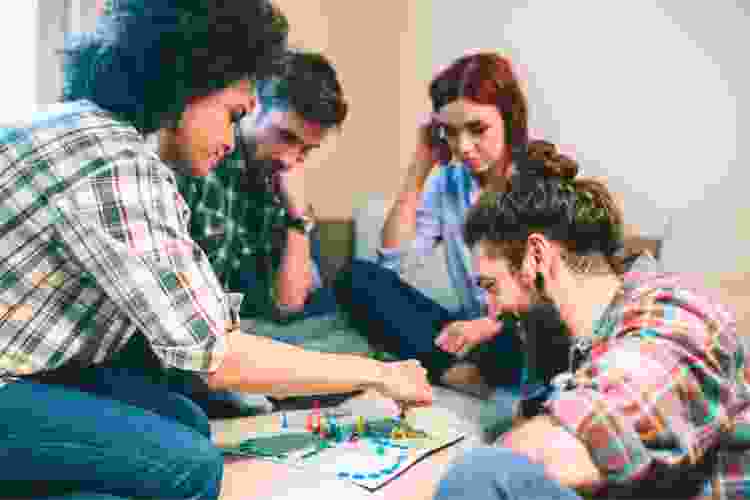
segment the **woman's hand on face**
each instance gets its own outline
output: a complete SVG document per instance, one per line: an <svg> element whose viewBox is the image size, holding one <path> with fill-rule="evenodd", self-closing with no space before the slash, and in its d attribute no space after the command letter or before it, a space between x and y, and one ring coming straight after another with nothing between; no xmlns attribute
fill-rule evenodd
<svg viewBox="0 0 750 500"><path fill-rule="evenodd" d="M381 375L380 380L376 388L382 395L395 400L405 406L413 405L420 406L430 405L432 401L432 389L427 378L427 372L417 360L406 360L408 361L386 362L381 363Z"/></svg>
<svg viewBox="0 0 750 500"><path fill-rule="evenodd" d="M435 341L435 345L442 350L459 355L465 354L479 344L488 340L498 333L497 329L490 322L486 317L481 319L464 321L456 321L445 326Z"/></svg>
<svg viewBox="0 0 750 500"><path fill-rule="evenodd" d="M417 137L417 144L413 159L411 166L411 173L419 179L423 180L427 178L432 170L438 163L441 159L441 152L444 156L445 152L439 149L444 146L434 144L433 130L435 122L434 116L431 112L418 126Z"/></svg>

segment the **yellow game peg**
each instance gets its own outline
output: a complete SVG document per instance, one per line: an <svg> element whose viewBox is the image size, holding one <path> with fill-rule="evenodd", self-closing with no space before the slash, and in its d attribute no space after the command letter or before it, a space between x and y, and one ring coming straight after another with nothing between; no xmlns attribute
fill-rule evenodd
<svg viewBox="0 0 750 500"><path fill-rule="evenodd" d="M321 418L320 416L320 422L319 431L321 436L326 436L328 431L328 421L326 417L322 416Z"/></svg>
<svg viewBox="0 0 750 500"><path fill-rule="evenodd" d="M360 415L358 418L356 426L358 434L363 435L364 433L365 428L364 417Z"/></svg>

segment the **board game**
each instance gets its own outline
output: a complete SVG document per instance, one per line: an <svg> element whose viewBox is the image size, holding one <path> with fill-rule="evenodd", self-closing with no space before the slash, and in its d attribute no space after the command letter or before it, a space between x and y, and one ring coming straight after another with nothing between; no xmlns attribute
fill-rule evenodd
<svg viewBox="0 0 750 500"><path fill-rule="evenodd" d="M352 482L369 490L374 491L396 478L420 460L434 452L456 443L464 438L464 434L447 424L423 419L420 423L412 419L395 417L365 418L361 415L347 414L335 409L323 412L315 410L309 412L304 426L297 422L290 424L283 413L261 417L262 423L257 430L236 446L222 447L224 454L246 456L274 461L297 467L314 469L324 474Z"/></svg>

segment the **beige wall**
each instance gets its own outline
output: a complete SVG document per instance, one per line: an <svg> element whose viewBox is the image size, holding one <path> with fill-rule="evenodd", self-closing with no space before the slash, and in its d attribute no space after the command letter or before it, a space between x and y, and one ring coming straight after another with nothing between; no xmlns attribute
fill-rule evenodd
<svg viewBox="0 0 750 500"><path fill-rule="evenodd" d="M429 110L426 89L431 74L429 49L431 40L429 10L432 3L428 0L401 0L343 2L339 0L278 0L278 4L290 20L292 45L324 51L335 65L350 103L350 114L341 133L331 139L323 149L312 156L307 167L307 197L314 205L319 216L325 218L350 218L354 206L362 202L369 193L391 193L398 188L414 143L417 118Z"/></svg>

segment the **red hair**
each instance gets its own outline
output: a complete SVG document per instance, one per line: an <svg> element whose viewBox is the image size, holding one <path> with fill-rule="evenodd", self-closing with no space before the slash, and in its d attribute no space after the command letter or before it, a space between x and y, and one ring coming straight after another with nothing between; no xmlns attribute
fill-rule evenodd
<svg viewBox="0 0 750 500"><path fill-rule="evenodd" d="M527 103L508 59L495 53L483 52L461 57L437 75L430 84L429 90L434 112L447 104L460 98L466 98L478 104L495 105L502 116L505 126L505 142L514 150L523 149L528 141L528 128Z"/></svg>

